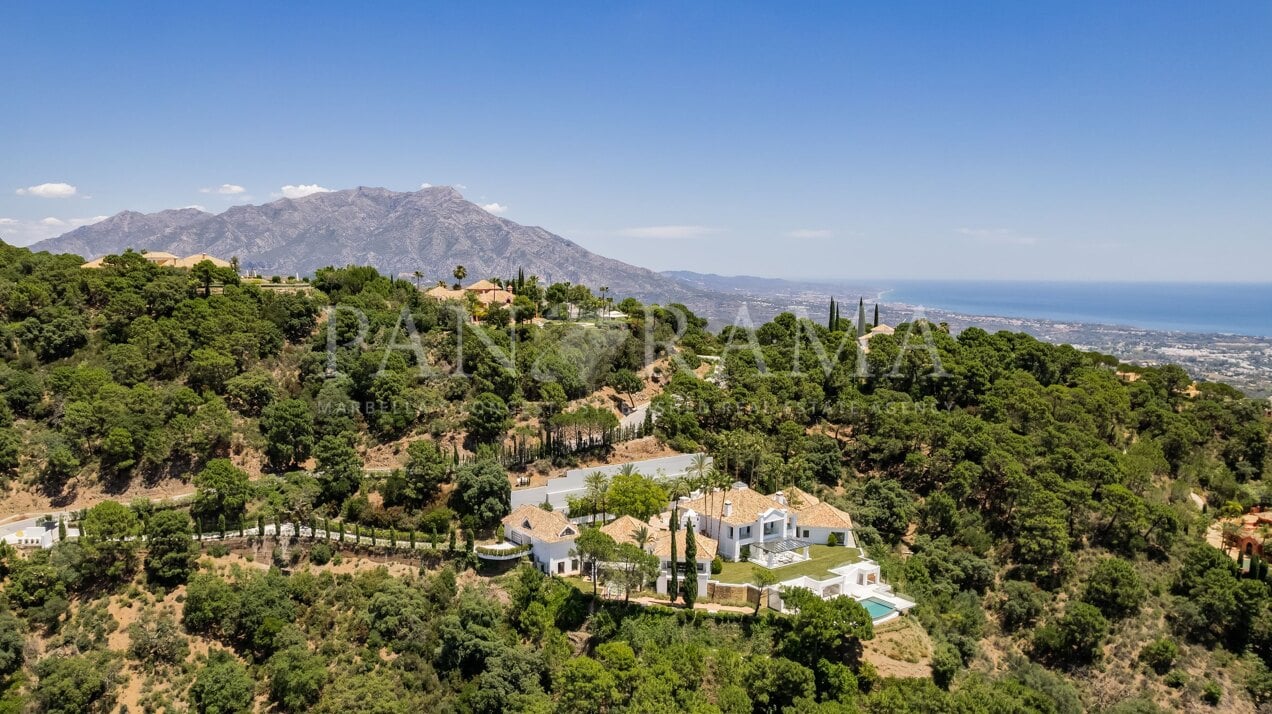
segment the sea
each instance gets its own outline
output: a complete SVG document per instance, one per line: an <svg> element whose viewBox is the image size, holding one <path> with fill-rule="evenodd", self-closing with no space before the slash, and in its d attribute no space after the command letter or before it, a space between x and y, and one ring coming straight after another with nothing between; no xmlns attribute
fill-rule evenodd
<svg viewBox="0 0 1272 714"><path fill-rule="evenodd" d="M1272 283L1055 282L1013 281L936 281L898 280L885 283L888 287L879 296L879 301L888 304L916 305L970 315L1033 318L1064 322L1094 323L1136 327L1153 330L1231 334L1272 337Z"/></svg>

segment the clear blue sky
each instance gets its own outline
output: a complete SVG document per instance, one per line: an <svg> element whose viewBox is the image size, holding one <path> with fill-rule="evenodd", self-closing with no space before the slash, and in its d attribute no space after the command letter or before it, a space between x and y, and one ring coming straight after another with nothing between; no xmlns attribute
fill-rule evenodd
<svg viewBox="0 0 1272 714"><path fill-rule="evenodd" d="M799 277L1269 280L1272 239L1272 4L1265 2L1011 2L992 3L658 4L535 8L526 3L242 3L116 4L12 2L0 6L0 235L19 244L116 211L200 205L217 212L236 202L273 200L287 186L418 188L422 182L456 185L470 198L522 223L544 226L595 251L652 268Z"/></svg>

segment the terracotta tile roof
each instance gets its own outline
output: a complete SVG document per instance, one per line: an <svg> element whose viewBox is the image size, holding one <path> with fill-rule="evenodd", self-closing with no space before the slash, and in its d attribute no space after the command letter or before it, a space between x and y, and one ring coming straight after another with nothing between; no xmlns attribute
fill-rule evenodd
<svg viewBox="0 0 1272 714"><path fill-rule="evenodd" d="M210 255L205 253L199 253L179 259L175 263L175 267L184 268L191 268L205 260L211 261L216 267L227 268L233 266L230 262Z"/></svg>
<svg viewBox="0 0 1272 714"><path fill-rule="evenodd" d="M797 487L793 486L781 492L785 497L788 505L797 510L821 503L820 499L805 491Z"/></svg>
<svg viewBox="0 0 1272 714"><path fill-rule="evenodd" d="M569 540L578 535L578 528L559 512L544 510L535 505L523 504L501 520L506 529L515 529L525 533L537 540L552 543Z"/></svg>
<svg viewBox="0 0 1272 714"><path fill-rule="evenodd" d="M640 527L644 527L650 532L651 538L656 532L654 527L630 516L624 515L600 527L601 531L605 533L619 543L636 543L634 534Z"/></svg>
<svg viewBox="0 0 1272 714"><path fill-rule="evenodd" d="M716 556L718 545L714 539L700 533L695 533L696 560L712 560ZM652 545L651 552L656 556L669 558L671 554L671 544L672 540L670 531L657 531L657 537ZM685 544L685 532L683 528L676 532L676 541L677 557L683 559Z"/></svg>
<svg viewBox="0 0 1272 714"><path fill-rule="evenodd" d="M499 287L489 280L485 279L482 279L466 287L465 290L476 291L480 291L495 290Z"/></svg>
<svg viewBox="0 0 1272 714"><path fill-rule="evenodd" d="M759 515L771 509L788 510L785 506L773 498L762 494L746 486L706 494L681 505L681 509L692 509L697 512L714 518L720 515L722 501L729 501L732 505L731 515L723 517L723 522L738 525L743 525L755 522Z"/></svg>
<svg viewBox="0 0 1272 714"><path fill-rule="evenodd" d="M458 299L462 299L464 295L464 290L455 290L441 286L435 286L424 293L439 300Z"/></svg>
<svg viewBox="0 0 1272 714"><path fill-rule="evenodd" d="M492 304L497 303L502 304L511 303L516 296L510 291L499 289L488 290L481 291L477 297L480 302L484 304ZM469 290L473 290L470 286Z"/></svg>
<svg viewBox="0 0 1272 714"><path fill-rule="evenodd" d="M824 528L839 528L852 529L853 525L850 516L836 507L824 502L818 503L796 510L797 517L796 524L801 527Z"/></svg>
<svg viewBox="0 0 1272 714"><path fill-rule="evenodd" d="M672 535L669 530L660 529L648 523L644 523L630 516L622 516L599 528L618 543L636 543L634 533L643 526L648 529L651 538L646 547L647 551L660 557L670 557ZM702 534L696 534L697 560L710 560L714 558L718 549L717 541ZM676 533L677 556L682 557L684 552L685 532L683 528Z"/></svg>

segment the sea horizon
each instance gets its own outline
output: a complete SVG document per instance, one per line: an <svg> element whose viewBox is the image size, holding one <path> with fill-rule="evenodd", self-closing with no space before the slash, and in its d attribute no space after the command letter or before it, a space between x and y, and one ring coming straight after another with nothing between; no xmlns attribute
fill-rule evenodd
<svg viewBox="0 0 1272 714"><path fill-rule="evenodd" d="M980 280L904 280L874 280L880 287L879 303L916 306L975 316L987 316L1126 326L1148 330L1272 337L1272 282L1072 281Z"/></svg>

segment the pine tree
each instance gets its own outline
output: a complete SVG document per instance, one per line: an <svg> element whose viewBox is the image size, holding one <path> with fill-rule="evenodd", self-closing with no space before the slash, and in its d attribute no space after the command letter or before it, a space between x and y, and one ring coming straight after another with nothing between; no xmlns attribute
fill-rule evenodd
<svg viewBox="0 0 1272 714"><path fill-rule="evenodd" d="M692 525L685 525L685 542L684 565L685 569L684 584L684 598L686 607L692 609L698 593L696 546L696 537Z"/></svg>

